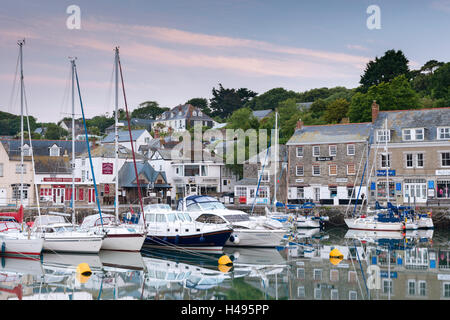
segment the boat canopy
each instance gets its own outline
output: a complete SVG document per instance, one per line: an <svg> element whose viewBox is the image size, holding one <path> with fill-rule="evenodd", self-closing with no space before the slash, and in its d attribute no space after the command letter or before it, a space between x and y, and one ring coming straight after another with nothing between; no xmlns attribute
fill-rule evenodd
<svg viewBox="0 0 450 320"><path fill-rule="evenodd" d="M189 211L199 211L215 209L226 209L223 203L222 203L214 197L208 196L197 195L193 195L187 197L183 199L178 200L177 210L182 211L183 209L183 205L184 199L186 202L186 209Z"/></svg>
<svg viewBox="0 0 450 320"><path fill-rule="evenodd" d="M67 223L64 218L63 216L43 215L36 217L34 221L33 227L37 227L49 225L54 224L63 224Z"/></svg>
<svg viewBox="0 0 450 320"><path fill-rule="evenodd" d="M172 210L169 204L149 204L144 207L144 212L147 213L153 212L168 211L172 211Z"/></svg>
<svg viewBox="0 0 450 320"><path fill-rule="evenodd" d="M102 223L101 219L103 218L103 225L105 225L117 224L119 223L114 215L108 214L102 214L100 217L100 214L93 214L95 215L90 215L85 217L81 225L79 226L82 228L86 228L100 226L102 225Z"/></svg>

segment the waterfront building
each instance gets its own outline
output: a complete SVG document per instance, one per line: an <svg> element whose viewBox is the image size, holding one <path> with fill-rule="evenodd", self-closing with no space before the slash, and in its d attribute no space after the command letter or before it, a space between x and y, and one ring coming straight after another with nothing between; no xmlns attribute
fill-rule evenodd
<svg viewBox="0 0 450 320"><path fill-rule="evenodd" d="M360 203L362 195L367 195L365 179L361 182L361 178L365 162L367 158L370 133L371 129L371 123L352 123L325 125L304 126L300 119L293 135L286 144L288 148L288 174L287 178L288 198L288 203L302 203L308 200L317 203L331 205L342 205L356 202ZM361 188L358 196L360 184Z"/></svg>
<svg viewBox="0 0 450 320"><path fill-rule="evenodd" d="M176 132L188 130L190 127L194 127L196 125L207 126L212 128L217 123L210 117L204 113L200 109L188 104L180 105L175 107L168 111L164 112L156 118L152 125L152 129L159 128L163 132L167 132L171 127L171 130Z"/></svg>
<svg viewBox="0 0 450 320"><path fill-rule="evenodd" d="M373 134L373 142L371 154L371 162L375 161L375 171L370 183L370 195L372 199L383 201L387 200L386 181L389 180L389 197L390 201L402 204L450 203L450 108L440 108L409 110L379 111L379 107L375 102L372 106Z"/></svg>

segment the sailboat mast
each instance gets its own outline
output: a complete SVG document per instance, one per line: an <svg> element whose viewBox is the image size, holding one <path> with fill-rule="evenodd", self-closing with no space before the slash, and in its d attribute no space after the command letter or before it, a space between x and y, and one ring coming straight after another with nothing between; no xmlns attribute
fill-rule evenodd
<svg viewBox="0 0 450 320"><path fill-rule="evenodd" d="M75 58L71 59L71 69L72 91L72 194L71 198L72 202L72 224L75 225L75 182L74 178L75 172L75 105L74 101L75 89L74 68L75 64Z"/></svg>
<svg viewBox="0 0 450 320"><path fill-rule="evenodd" d="M276 173L277 175L278 151L277 153L278 145L278 115L276 111L275 114L275 134L274 153L274 186L273 205L273 211L277 210L276 209L276 203L277 199L276 198L277 180Z"/></svg>
<svg viewBox="0 0 450 320"><path fill-rule="evenodd" d="M22 49L25 42L25 40L20 40L18 42L20 53L20 84L21 98L20 96L21 104L21 143L20 147L21 159L20 185L20 205L24 204L23 203L23 183L24 155L23 151L24 141L24 129L23 108L24 87L23 84L23 51Z"/></svg>
<svg viewBox="0 0 450 320"><path fill-rule="evenodd" d="M385 146L386 172L386 181L387 187L386 185L387 195L387 203L389 203L390 198L389 177L389 170L390 164L388 150L388 146L387 142L388 138L387 119L387 117L386 116L385 123Z"/></svg>
<svg viewBox="0 0 450 320"><path fill-rule="evenodd" d="M118 180L118 72L119 74L118 67L118 58L119 50L117 46L115 49L115 211L116 219L118 219L119 215L119 211Z"/></svg>

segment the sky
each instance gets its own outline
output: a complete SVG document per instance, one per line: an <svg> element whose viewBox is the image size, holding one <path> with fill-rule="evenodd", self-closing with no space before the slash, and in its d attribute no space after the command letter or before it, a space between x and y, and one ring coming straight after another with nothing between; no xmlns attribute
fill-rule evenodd
<svg viewBox="0 0 450 320"><path fill-rule="evenodd" d="M56 122L70 115L70 57L77 57L77 68L86 117L112 113L114 102L113 70L115 46L119 46L128 106L132 111L143 101L157 101L161 107L173 107L195 97L212 98L212 88L221 84L226 88L247 88L261 94L273 88L279 87L300 92L314 88L342 86L349 88L357 87L366 63L390 49L402 50L410 62L410 69L417 69L429 60L450 61L450 0L369 0L310 1L290 0L126 0L33 0L2 0L0 11L0 110L20 115L20 103L16 73L19 49L16 41L26 38L23 54L24 79L28 112L42 122ZM73 14L66 9L71 5L80 7L80 29L68 29L67 21ZM380 29L368 29L367 22L374 13L367 10L370 5L377 5L380 10ZM79 117L82 111L77 103L76 112Z"/></svg>

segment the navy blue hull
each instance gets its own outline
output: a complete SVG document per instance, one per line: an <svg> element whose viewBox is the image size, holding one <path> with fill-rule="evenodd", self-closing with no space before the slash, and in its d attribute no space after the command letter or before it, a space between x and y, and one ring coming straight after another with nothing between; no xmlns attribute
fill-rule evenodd
<svg viewBox="0 0 450 320"><path fill-rule="evenodd" d="M163 236L157 236L148 234L144 242L144 246L150 246L163 247L167 249L179 249L188 248L194 250L203 250L207 251L208 249L215 250L221 250L230 236L231 236L232 230L224 230L215 232L191 235Z"/></svg>

